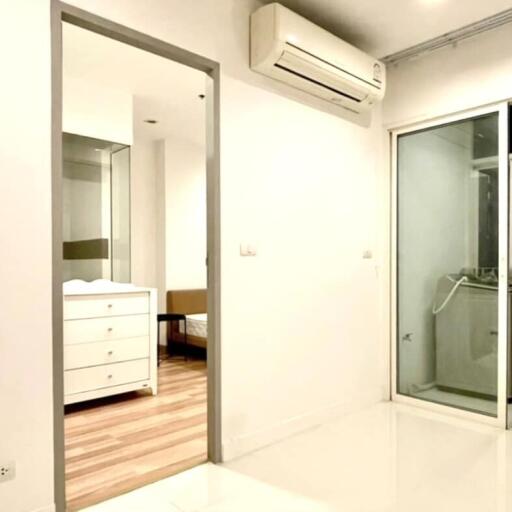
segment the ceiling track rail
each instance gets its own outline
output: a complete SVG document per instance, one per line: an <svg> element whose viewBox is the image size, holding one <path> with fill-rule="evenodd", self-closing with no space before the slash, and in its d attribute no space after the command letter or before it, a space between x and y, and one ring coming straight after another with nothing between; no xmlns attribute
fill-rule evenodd
<svg viewBox="0 0 512 512"><path fill-rule="evenodd" d="M463 40L470 38L512 22L512 8L499 13L440 36L418 44L401 51L386 56L380 60L388 65L392 64L396 64L402 61L411 59L429 53L447 46L454 45Z"/></svg>

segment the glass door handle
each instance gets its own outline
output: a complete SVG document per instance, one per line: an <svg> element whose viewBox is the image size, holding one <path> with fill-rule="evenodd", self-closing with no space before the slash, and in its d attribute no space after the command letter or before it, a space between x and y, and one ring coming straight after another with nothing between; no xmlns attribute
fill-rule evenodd
<svg viewBox="0 0 512 512"><path fill-rule="evenodd" d="M406 333L406 334L402 336L401 340L404 341L412 342L412 339L413 333Z"/></svg>

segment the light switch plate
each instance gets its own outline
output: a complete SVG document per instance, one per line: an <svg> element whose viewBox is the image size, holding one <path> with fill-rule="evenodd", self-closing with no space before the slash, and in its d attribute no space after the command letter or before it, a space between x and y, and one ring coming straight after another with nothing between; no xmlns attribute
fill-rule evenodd
<svg viewBox="0 0 512 512"><path fill-rule="evenodd" d="M257 247L253 244L245 243L241 243L240 246L240 255L244 257L251 256L256 256L257 252Z"/></svg>

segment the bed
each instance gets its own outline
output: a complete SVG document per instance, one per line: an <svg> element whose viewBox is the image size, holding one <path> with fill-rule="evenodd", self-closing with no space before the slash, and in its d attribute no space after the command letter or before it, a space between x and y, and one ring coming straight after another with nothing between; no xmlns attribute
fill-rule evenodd
<svg viewBox="0 0 512 512"><path fill-rule="evenodd" d="M186 315L187 321L187 343L205 349L207 348L207 289L195 289L193 290L171 290L167 291L167 313L177 313ZM173 344L184 342L184 327L183 322L173 322L168 332L168 341L170 347Z"/></svg>

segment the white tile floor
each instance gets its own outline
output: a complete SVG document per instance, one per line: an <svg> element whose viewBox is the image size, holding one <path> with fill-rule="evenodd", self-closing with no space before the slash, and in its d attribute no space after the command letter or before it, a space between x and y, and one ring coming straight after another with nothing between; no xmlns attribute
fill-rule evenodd
<svg viewBox="0 0 512 512"><path fill-rule="evenodd" d="M87 512L373 512L510 512L512 508L512 433L473 423L450 418L391 403L383 403L306 432L222 466L207 464L91 508Z"/></svg>

